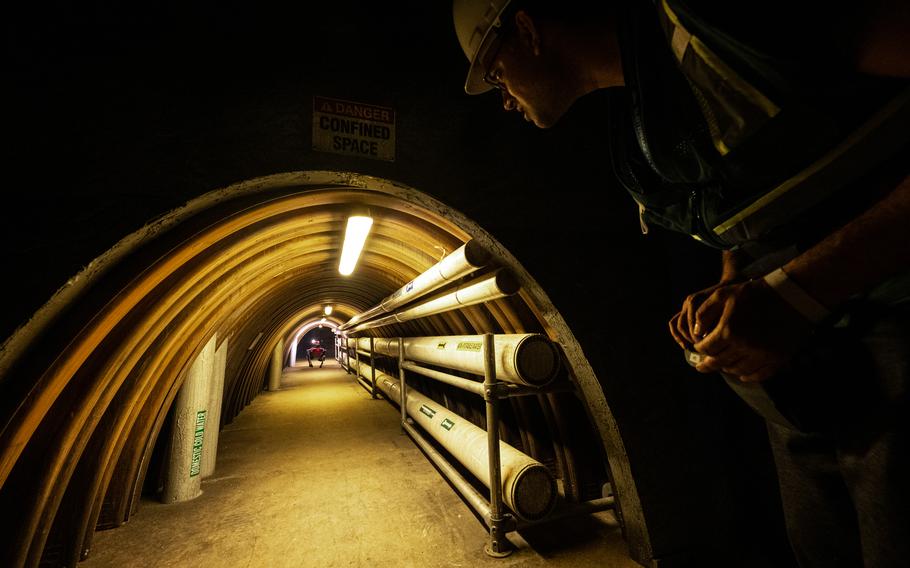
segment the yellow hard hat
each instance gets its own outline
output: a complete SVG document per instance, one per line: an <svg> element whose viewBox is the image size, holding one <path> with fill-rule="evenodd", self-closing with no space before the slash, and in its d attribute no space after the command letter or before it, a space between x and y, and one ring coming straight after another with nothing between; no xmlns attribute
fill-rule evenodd
<svg viewBox="0 0 910 568"><path fill-rule="evenodd" d="M469 94L480 94L493 89L483 80L489 64L489 50L501 32L502 24L501 17L512 0L453 0L453 16L456 33L460 44L470 63L470 66L465 84L465 91Z"/></svg>

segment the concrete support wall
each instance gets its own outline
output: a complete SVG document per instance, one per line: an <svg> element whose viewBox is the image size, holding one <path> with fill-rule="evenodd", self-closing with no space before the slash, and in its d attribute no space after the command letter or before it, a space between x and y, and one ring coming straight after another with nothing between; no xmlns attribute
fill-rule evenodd
<svg viewBox="0 0 910 568"><path fill-rule="evenodd" d="M170 449L167 461L167 474L164 485L163 502L168 503L190 500L201 494L201 473L205 426L208 416L209 402L209 391L214 367L215 347L214 335L206 345L189 368L183 384L173 404L173 419Z"/></svg>
<svg viewBox="0 0 910 568"><path fill-rule="evenodd" d="M290 349L289 362L289 367L296 367L297 351L298 345L300 337L296 337L292 340L292 344Z"/></svg>
<svg viewBox="0 0 910 568"><path fill-rule="evenodd" d="M284 340L280 339L273 349L271 363L269 371L268 391L276 391L280 389L281 375L282 375L284 359Z"/></svg>
<svg viewBox="0 0 910 568"><path fill-rule="evenodd" d="M228 340L224 339L218 347L214 354L213 365L209 390L209 401L203 447L201 477L206 478L214 473L217 455L220 426L221 409L222 405L227 354ZM215 344L214 336L210 343Z"/></svg>

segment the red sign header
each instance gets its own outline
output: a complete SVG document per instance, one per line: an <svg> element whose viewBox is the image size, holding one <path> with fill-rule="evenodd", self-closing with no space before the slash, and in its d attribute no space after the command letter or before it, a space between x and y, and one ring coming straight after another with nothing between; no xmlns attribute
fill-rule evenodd
<svg viewBox="0 0 910 568"><path fill-rule="evenodd" d="M390 124L394 124L395 120L395 113L394 109L366 104L314 96L314 112L385 123Z"/></svg>

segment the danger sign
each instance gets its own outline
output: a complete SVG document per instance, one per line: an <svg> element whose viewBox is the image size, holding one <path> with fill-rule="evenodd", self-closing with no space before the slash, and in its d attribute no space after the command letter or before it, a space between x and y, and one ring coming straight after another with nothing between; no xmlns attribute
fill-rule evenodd
<svg viewBox="0 0 910 568"><path fill-rule="evenodd" d="M361 103L316 96L314 97L313 122L313 150L382 160L395 161L395 113L394 109Z"/></svg>

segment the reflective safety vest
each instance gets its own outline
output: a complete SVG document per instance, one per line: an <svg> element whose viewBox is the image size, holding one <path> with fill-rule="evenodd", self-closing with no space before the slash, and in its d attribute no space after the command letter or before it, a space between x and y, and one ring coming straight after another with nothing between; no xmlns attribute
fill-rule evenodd
<svg viewBox="0 0 910 568"><path fill-rule="evenodd" d="M658 0L652 5L634 1L619 32L626 86L623 104L611 113L613 169L640 207L643 232L652 224L687 233L713 247L728 249L753 247L760 251L779 249L801 239L820 238L870 205L880 194L858 185L869 173L890 168L906 176L910 143L910 82L848 73L827 62L814 63L768 55L705 23L680 0Z"/></svg>

